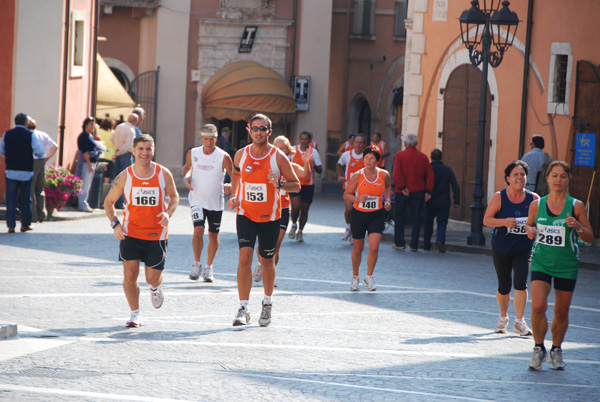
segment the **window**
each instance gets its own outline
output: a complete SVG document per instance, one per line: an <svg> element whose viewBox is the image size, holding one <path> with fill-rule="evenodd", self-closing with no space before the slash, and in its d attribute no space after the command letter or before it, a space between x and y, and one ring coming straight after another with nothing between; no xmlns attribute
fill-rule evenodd
<svg viewBox="0 0 600 402"><path fill-rule="evenodd" d="M395 6L395 19L394 38L401 39L406 39L406 32L405 21L407 17L407 10L408 0L397 0Z"/></svg>
<svg viewBox="0 0 600 402"><path fill-rule="evenodd" d="M573 58L571 54L571 47L570 43L552 43L551 48L550 73L548 89L548 100L547 113L554 114L570 115L570 93L571 87L572 65Z"/></svg>
<svg viewBox="0 0 600 402"><path fill-rule="evenodd" d="M70 72L70 77L82 77L85 72L85 61L86 39L86 26L85 13L82 11L73 11L71 19L71 36Z"/></svg>
<svg viewBox="0 0 600 402"><path fill-rule="evenodd" d="M354 0L354 14L352 31L352 35L356 37L374 39L375 34L374 29L375 4L375 0Z"/></svg>

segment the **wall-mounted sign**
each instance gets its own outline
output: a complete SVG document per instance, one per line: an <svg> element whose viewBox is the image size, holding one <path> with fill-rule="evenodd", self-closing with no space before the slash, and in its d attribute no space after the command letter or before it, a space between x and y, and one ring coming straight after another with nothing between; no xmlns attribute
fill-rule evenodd
<svg viewBox="0 0 600 402"><path fill-rule="evenodd" d="M294 96L296 104L296 111L308 111L309 109L310 78L309 76L295 76L293 79L293 86Z"/></svg>
<svg viewBox="0 0 600 402"><path fill-rule="evenodd" d="M253 44L256 34L257 30L257 26L246 26L243 33L240 44L238 52L241 53L251 53Z"/></svg>
<svg viewBox="0 0 600 402"><path fill-rule="evenodd" d="M575 158L574 165L581 166L594 167L595 163L596 135L592 133L579 133L579 131L576 135L575 154Z"/></svg>

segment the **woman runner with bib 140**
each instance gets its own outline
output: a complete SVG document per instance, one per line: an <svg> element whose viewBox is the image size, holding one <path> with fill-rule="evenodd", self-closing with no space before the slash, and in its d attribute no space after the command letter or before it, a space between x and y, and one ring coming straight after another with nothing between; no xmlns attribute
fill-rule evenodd
<svg viewBox="0 0 600 402"><path fill-rule="evenodd" d="M528 366L530 370L538 370L542 368L542 362L549 358L552 369L562 370L566 367L563 361L561 345L568 327L568 315L579 267L579 251L577 241L578 237L587 242L593 242L593 233L587 217L584 204L568 195L568 188L571 175L570 165L562 161L554 161L548 166L546 177L549 187L549 194L531 204L525 229L530 239L535 239L531 261L531 299L532 307L531 322L535 344L531 360ZM544 340L548 327L546 313L552 280L555 292L554 315L551 326L552 338L552 348L548 355L544 346Z"/></svg>
<svg viewBox="0 0 600 402"><path fill-rule="evenodd" d="M531 202L540 198L537 194L525 189L528 171L528 166L524 161L517 160L512 162L505 168L504 175L508 187L495 193L488 206L483 221L484 225L494 228L491 241L492 245L493 260L498 280L496 298L500 312L495 330L496 333L506 333L509 321L508 312L510 299L511 285L514 285L514 297L513 302L516 315L513 330L521 336L532 335L523 316L527 301L527 283L529 271L529 262L533 240L528 239L525 226Z"/></svg>
<svg viewBox="0 0 600 402"><path fill-rule="evenodd" d="M389 172L376 167L382 156L380 149L375 146L367 146L363 152L364 168L353 174L349 180L343 198L354 203L351 212L351 228L353 241L352 262L353 276L351 282L350 291L358 291L359 283L359 268L363 251L365 234L368 233L369 245L369 251L367 259L367 275L364 279L364 283L368 291L375 291L376 289L373 277L374 268L378 258L379 246L385 226L385 212L391 209L390 195L391 191L391 182Z"/></svg>

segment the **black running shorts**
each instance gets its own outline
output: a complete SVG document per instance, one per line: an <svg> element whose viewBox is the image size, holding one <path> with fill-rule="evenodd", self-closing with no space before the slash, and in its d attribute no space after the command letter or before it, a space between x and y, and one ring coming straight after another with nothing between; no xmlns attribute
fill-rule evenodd
<svg viewBox="0 0 600 402"><path fill-rule="evenodd" d="M372 212L367 212L359 211L353 208L352 207L351 216L351 230L353 239L364 239L366 233L370 234L375 233L383 234L385 227L385 213L383 208Z"/></svg>
<svg viewBox="0 0 600 402"><path fill-rule="evenodd" d="M222 217L223 211L213 211L198 207L191 207L191 214L193 222L193 226L196 227L200 226L205 227L205 220L208 220L209 228L208 232L215 233L219 233Z"/></svg>
<svg viewBox="0 0 600 402"><path fill-rule="evenodd" d="M119 250L119 261L127 261L138 260L144 263L148 267L159 270L163 270L167 254L167 240L144 240L126 236L125 239L120 241Z"/></svg>
<svg viewBox="0 0 600 402"><path fill-rule="evenodd" d="M236 224L238 238L239 248L248 247L254 248L257 236L259 245L258 249L261 257L269 259L274 257L280 230L279 227L279 220L264 222L255 222L242 215L237 215Z"/></svg>

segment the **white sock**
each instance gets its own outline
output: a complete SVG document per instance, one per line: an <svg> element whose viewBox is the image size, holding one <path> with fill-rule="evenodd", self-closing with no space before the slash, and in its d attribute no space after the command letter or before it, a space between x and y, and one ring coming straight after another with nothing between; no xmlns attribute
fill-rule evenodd
<svg viewBox="0 0 600 402"><path fill-rule="evenodd" d="M140 314L140 310L139 308L135 310L133 310L130 312L133 314Z"/></svg>
<svg viewBox="0 0 600 402"><path fill-rule="evenodd" d="M297 226L297 224L296 223L292 223L292 228L294 228L294 230Z"/></svg>
<svg viewBox="0 0 600 402"><path fill-rule="evenodd" d="M211 268L212 270L212 264L210 265L206 265L206 268Z"/></svg>
<svg viewBox="0 0 600 402"><path fill-rule="evenodd" d="M347 223L346 226L346 230L350 230L350 223Z"/></svg>
<svg viewBox="0 0 600 402"><path fill-rule="evenodd" d="M271 298L273 297L271 296L264 295L263 302L263 304L269 305L272 304Z"/></svg>
<svg viewBox="0 0 600 402"><path fill-rule="evenodd" d="M243 307L244 307L244 309L248 310L248 306L249 300L240 300L240 306Z"/></svg>
<svg viewBox="0 0 600 402"><path fill-rule="evenodd" d="M525 322L525 321L524 317L520 318L516 318L515 321L516 322L521 323Z"/></svg>

